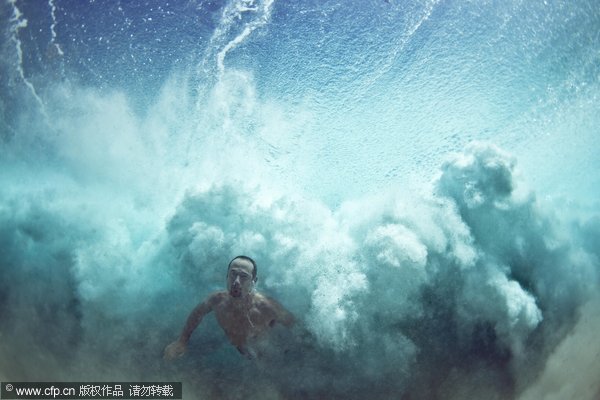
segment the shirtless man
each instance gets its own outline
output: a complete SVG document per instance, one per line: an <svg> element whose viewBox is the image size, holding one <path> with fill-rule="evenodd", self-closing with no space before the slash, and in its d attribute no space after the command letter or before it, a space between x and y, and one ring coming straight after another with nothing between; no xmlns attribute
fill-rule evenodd
<svg viewBox="0 0 600 400"><path fill-rule="evenodd" d="M168 345L164 351L164 359L171 360L177 358L185 353L187 343L192 333L202 320L204 316L213 311L219 324L222 328L232 344L244 355L251 359L255 356L251 344L277 323L280 323L287 327L291 327L294 323L294 316L275 300L253 291L254 285L257 280L257 270L255 262L251 258L244 256L238 256L231 261L228 267L227 280L227 291L220 291L210 295L191 312L179 339Z"/></svg>

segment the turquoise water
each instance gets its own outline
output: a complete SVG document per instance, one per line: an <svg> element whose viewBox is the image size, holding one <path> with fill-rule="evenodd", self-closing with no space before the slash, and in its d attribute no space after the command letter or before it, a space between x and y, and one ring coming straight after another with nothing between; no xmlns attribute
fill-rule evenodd
<svg viewBox="0 0 600 400"><path fill-rule="evenodd" d="M0 316L0 380L182 380L187 398L401 398L516 398L533 387L554 352L577 325L581 307L597 292L600 242L600 149L599 144L600 10L593 1L315 1L247 0L182 2L8 1L0 5L2 36L0 116ZM229 345L212 317L206 319L192 337L187 355L171 364L160 360L163 347L177 337L190 310L209 293L223 288L227 262L238 253L253 256L259 265L259 290L275 297L296 315L300 327L273 337L273 354L261 361L246 361ZM591 384L577 397L593 399L599 386Z"/></svg>

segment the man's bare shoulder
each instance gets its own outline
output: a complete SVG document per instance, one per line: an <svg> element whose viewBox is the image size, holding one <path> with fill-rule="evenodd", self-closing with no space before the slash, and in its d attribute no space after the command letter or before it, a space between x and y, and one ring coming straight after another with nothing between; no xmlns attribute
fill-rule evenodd
<svg viewBox="0 0 600 400"><path fill-rule="evenodd" d="M281 305L274 299L272 297L266 296L260 293L255 293L254 295L253 302L256 307L260 309L266 310L267 309L277 309L281 307Z"/></svg>
<svg viewBox="0 0 600 400"><path fill-rule="evenodd" d="M268 301L268 297L260 293L255 291L252 295L252 300L254 304L254 305L259 306L267 303Z"/></svg>
<svg viewBox="0 0 600 400"><path fill-rule="evenodd" d="M274 298L257 293L255 294L254 303L255 305L261 312L273 315L275 316L277 320L286 326L290 326L294 324L294 318L292 314L288 311L276 300Z"/></svg>
<svg viewBox="0 0 600 400"><path fill-rule="evenodd" d="M216 307L220 305L221 305L227 301L229 294L225 291L219 291L213 293L209 295L205 302L212 307Z"/></svg>

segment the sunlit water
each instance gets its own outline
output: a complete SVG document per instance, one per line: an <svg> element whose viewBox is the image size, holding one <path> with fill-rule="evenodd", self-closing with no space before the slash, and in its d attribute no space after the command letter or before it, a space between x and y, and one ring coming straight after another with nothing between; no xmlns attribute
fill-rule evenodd
<svg viewBox="0 0 600 400"><path fill-rule="evenodd" d="M598 370L598 344L590 338L598 320L600 153L600 9L594 1L357 1L353 2L252 0L192 2L3 1L0 8L2 34L0 128L0 377L1 381L183 380L185 398L540 398L598 398L599 383L584 373L574 380L569 370ZM259 360L245 360L228 342L211 316L194 333L186 356L169 364L161 359L163 347L177 337L190 310L209 293L224 287L227 262L238 253L253 256L259 264L259 290L277 298L298 317L295 331L275 330L270 353Z"/></svg>

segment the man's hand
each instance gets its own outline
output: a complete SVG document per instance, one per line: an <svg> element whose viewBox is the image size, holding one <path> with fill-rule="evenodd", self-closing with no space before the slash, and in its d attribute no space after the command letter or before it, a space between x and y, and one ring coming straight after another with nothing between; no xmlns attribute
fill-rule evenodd
<svg viewBox="0 0 600 400"><path fill-rule="evenodd" d="M170 344L165 348L163 358L168 361L170 361L182 356L185 353L186 349L186 344L178 340Z"/></svg>

